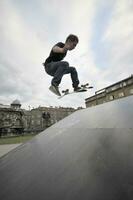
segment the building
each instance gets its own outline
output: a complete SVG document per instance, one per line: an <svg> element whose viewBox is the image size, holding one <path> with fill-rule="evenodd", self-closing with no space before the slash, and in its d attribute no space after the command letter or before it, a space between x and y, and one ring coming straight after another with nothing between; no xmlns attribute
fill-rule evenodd
<svg viewBox="0 0 133 200"><path fill-rule="evenodd" d="M19 100L16 100L12 102L11 105L6 105L0 104L0 136L12 135L17 134L38 133L42 131L53 124L67 116L74 112L77 109L72 108L56 107L41 107L35 108L31 110L27 110L21 109L21 104Z"/></svg>
<svg viewBox="0 0 133 200"><path fill-rule="evenodd" d="M54 107L50 106L52 107L40 107L33 109L30 111L24 111L24 116L25 114L24 120L25 128L25 132L31 132L35 133L43 131L43 130L60 120L74 112L77 109L71 108L58 107Z"/></svg>
<svg viewBox="0 0 133 200"><path fill-rule="evenodd" d="M131 76L125 79L120 81L105 88L99 90L95 92L95 95L90 97L86 99L85 100L86 107L96 106L97 105L114 100L131 95L133 95L133 75L131 75Z"/></svg>
<svg viewBox="0 0 133 200"><path fill-rule="evenodd" d="M19 101L18 100L14 100L16 101L12 102L11 106L0 104L0 136L5 135L20 134L24 131L23 118L23 111L20 109L21 105Z"/></svg>

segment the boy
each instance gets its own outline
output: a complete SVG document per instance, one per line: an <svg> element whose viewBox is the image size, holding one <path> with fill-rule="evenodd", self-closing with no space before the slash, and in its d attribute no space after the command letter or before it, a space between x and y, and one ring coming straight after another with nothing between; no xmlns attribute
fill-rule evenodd
<svg viewBox="0 0 133 200"><path fill-rule="evenodd" d="M60 42L55 45L52 49L49 56L45 61L43 64L45 68L45 70L49 75L53 76L53 78L51 82L51 86L49 88L52 92L59 96L61 96L60 92L58 87L64 74L71 74L72 84L74 91L78 91L82 88L78 87L79 83L78 74L75 68L76 67L73 67L69 66L69 63L65 61L62 61L63 59L66 55L68 50L70 51L74 49L78 43L78 37L75 35L70 34L66 39L65 43Z"/></svg>

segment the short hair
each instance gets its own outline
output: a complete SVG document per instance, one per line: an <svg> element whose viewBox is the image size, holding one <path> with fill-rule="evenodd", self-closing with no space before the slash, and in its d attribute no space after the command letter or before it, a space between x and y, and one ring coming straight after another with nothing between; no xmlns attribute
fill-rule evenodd
<svg viewBox="0 0 133 200"><path fill-rule="evenodd" d="M78 37L76 35L70 34L66 39L66 43L68 41L73 42L77 42L78 44L79 40Z"/></svg>

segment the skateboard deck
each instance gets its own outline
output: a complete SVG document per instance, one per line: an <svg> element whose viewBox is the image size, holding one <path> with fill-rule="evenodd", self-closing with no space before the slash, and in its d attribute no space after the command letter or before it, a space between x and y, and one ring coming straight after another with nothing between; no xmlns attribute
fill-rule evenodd
<svg viewBox="0 0 133 200"><path fill-rule="evenodd" d="M89 86L89 83L85 83L87 84L81 85L81 89L78 91L69 91L69 89L63 90L62 91L62 95L57 98L60 99L67 95L75 93L87 92L88 90L93 88L93 86Z"/></svg>

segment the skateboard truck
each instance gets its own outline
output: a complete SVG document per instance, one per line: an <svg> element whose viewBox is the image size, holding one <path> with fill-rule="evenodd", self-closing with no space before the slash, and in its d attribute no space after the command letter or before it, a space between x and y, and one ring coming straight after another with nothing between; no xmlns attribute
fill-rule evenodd
<svg viewBox="0 0 133 200"><path fill-rule="evenodd" d="M67 90L62 90L62 92L64 95L69 94L69 89L65 89Z"/></svg>
<svg viewBox="0 0 133 200"><path fill-rule="evenodd" d="M80 86L84 89L89 89L93 88L93 86L89 86L89 83L85 83L87 84L83 84Z"/></svg>

